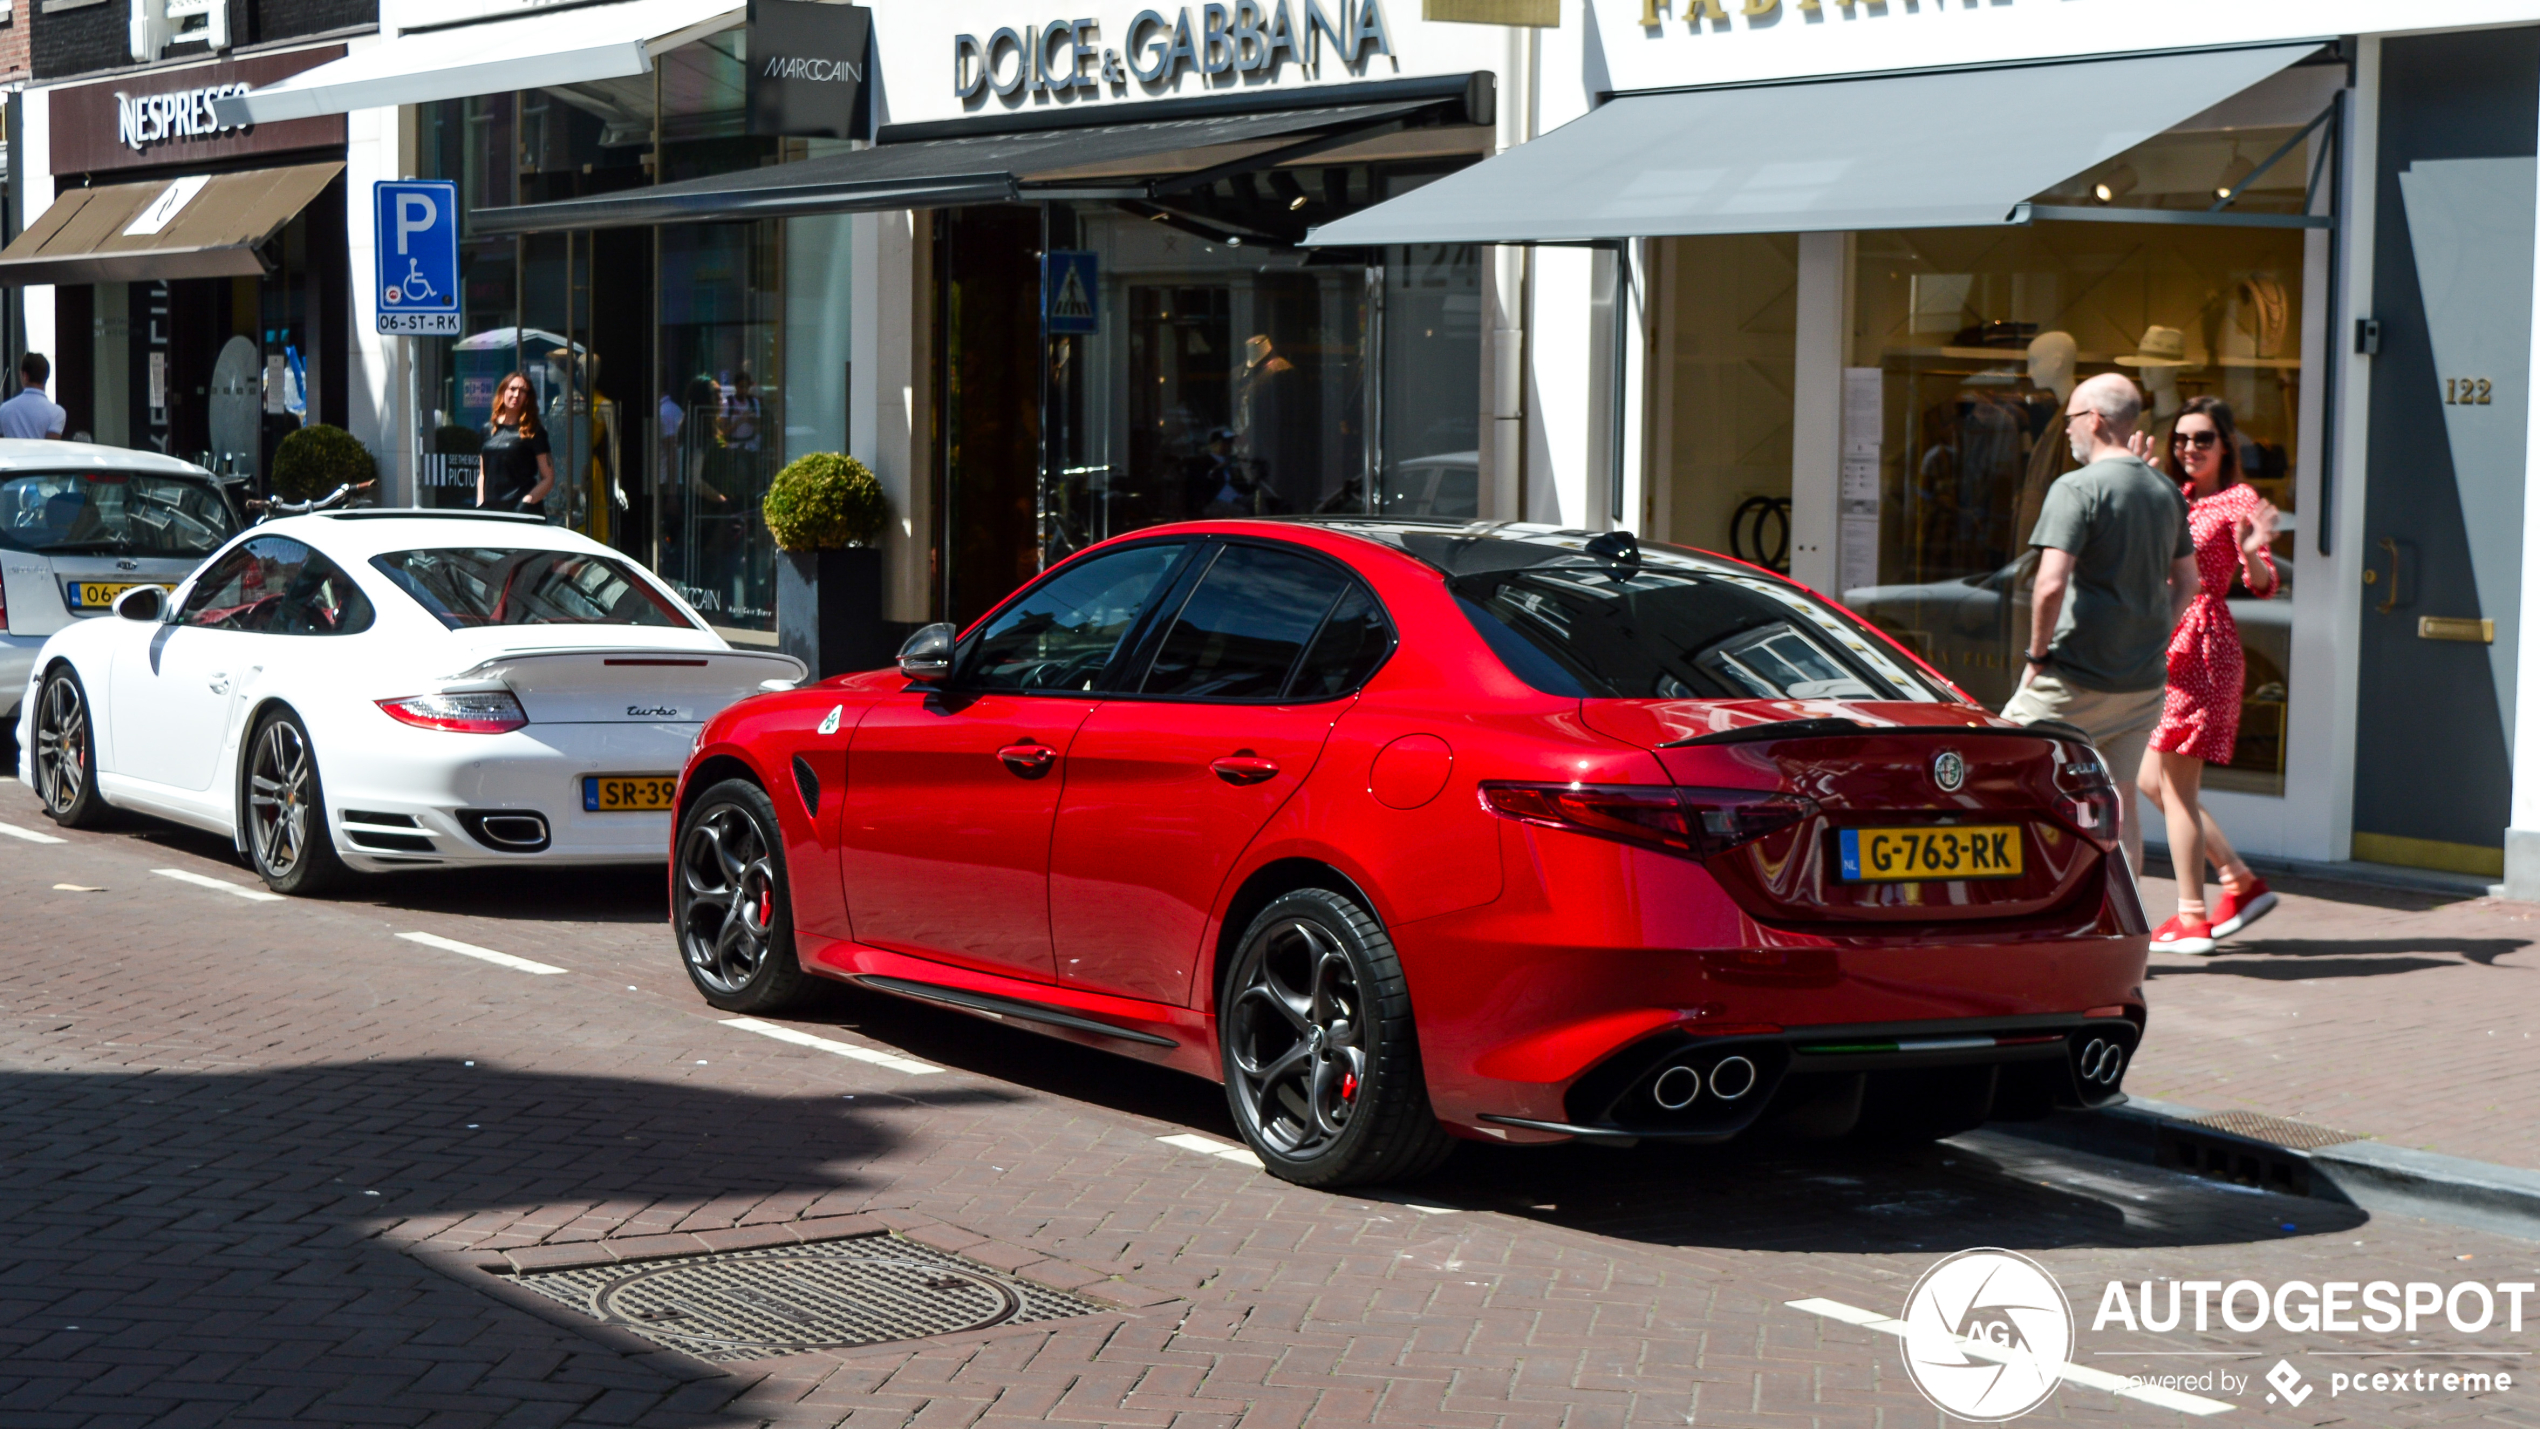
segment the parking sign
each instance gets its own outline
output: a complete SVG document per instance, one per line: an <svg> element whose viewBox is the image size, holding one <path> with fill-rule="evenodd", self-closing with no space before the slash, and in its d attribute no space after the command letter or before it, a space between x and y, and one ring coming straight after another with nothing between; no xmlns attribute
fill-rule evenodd
<svg viewBox="0 0 2540 1429"><path fill-rule="evenodd" d="M445 180L378 181L374 187L376 274L376 331L381 334L458 334L461 329L458 295L456 184Z"/></svg>

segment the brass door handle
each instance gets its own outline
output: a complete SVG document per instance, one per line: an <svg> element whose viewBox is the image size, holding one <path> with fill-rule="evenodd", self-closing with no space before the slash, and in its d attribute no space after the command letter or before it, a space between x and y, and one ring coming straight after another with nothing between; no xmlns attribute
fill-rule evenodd
<svg viewBox="0 0 2540 1429"><path fill-rule="evenodd" d="M2386 536L2380 539L2379 544L2388 557L2390 565L2388 587L2383 600L2376 607L2379 613L2388 614L2394 610L2399 592L2400 572L2400 559L2398 545L2394 538ZM2368 583L2373 580L2374 573L2368 569L2365 573L2365 578Z"/></svg>

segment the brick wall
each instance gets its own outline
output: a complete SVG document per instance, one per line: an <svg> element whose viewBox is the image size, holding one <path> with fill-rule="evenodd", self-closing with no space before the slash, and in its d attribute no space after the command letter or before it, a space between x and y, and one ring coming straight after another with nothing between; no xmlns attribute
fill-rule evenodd
<svg viewBox="0 0 2540 1429"><path fill-rule="evenodd" d="M41 0L14 0L10 17L5 24L0 24L0 83L23 81L30 74L29 37L32 15Z"/></svg>
<svg viewBox="0 0 2540 1429"><path fill-rule="evenodd" d="M33 16L44 0L15 0L17 14L11 27L0 28L0 37L14 33L24 55L30 17L33 21L32 72L40 80L132 67L129 55L129 5L126 0L103 0ZM228 0L230 30L233 46L264 44L378 23L378 0ZM163 59L174 62L207 53L200 44L173 47ZM6 54L7 39L0 39L0 54Z"/></svg>

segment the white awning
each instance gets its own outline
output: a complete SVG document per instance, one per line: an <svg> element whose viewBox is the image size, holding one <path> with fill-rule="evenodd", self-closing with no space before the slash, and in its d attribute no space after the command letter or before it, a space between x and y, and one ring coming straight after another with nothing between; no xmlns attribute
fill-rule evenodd
<svg viewBox="0 0 2540 1429"><path fill-rule="evenodd" d="M689 41L741 24L745 9L733 0L622 0L613 4L560 6L553 12L408 29L392 39L246 94L214 102L222 123L243 125L648 74L656 56Z"/></svg>
<svg viewBox="0 0 2540 1429"><path fill-rule="evenodd" d="M1537 139L1312 232L1309 245L1557 242L1656 236L1989 225L2005 222L2015 205L2172 127L2317 51L2303 44L2076 62L1622 96Z"/></svg>

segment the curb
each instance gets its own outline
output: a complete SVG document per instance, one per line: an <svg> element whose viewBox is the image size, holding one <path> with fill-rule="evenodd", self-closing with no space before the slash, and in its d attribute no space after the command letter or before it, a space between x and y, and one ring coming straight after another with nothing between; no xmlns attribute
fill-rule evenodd
<svg viewBox="0 0 2540 1429"><path fill-rule="evenodd" d="M2210 1178L2354 1206L2375 1214L2399 1215L2540 1242L2540 1173L2366 1140L2352 1140L2301 1151L2201 1124L2202 1109L2132 1095L2119 1104L2093 1112L2059 1112L2041 1122L1989 1124L1988 1131Z"/></svg>

